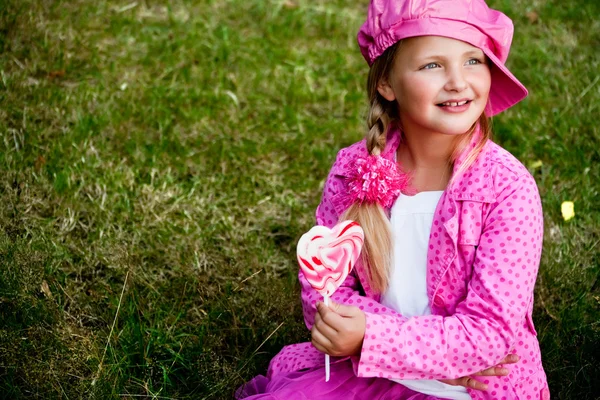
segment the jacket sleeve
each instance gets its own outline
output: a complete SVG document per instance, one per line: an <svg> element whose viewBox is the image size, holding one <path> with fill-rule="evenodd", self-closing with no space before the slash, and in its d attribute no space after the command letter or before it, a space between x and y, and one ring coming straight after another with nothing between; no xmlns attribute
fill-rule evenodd
<svg viewBox="0 0 600 400"><path fill-rule="evenodd" d="M532 177L527 172L509 183L503 182L504 187L494 204L490 205L476 252L471 277L467 285L467 295L457 306L454 314L450 316L428 315L406 319L366 312L366 330L360 359L355 368L357 375L363 377L385 377L389 379L431 379L454 378L465 376L497 364L514 346L521 328L526 320L533 297L533 291L540 259L543 234L543 219L538 189Z"/></svg>
<svg viewBox="0 0 600 400"><path fill-rule="evenodd" d="M342 211L340 206L336 201L336 196L345 189L344 177L339 174L342 163L347 162L348 154L348 149L342 149L338 154L325 183L321 201L316 211L316 224L331 228L337 224ZM330 298L335 302L347 305L356 306L367 313L392 315L399 319L403 318L393 310L383 306L376 301L365 296L358 277L353 269L344 282ZM309 284L300 270L298 275L301 288L301 298L305 323L308 329L312 328L316 312L316 303L324 298Z"/></svg>

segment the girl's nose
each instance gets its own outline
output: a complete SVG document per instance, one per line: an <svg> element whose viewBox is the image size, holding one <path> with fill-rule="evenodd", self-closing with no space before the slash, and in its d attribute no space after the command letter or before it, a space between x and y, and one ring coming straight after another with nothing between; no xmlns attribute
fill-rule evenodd
<svg viewBox="0 0 600 400"><path fill-rule="evenodd" d="M463 75L462 71L456 69L452 69L454 70L449 71L446 84L444 88L446 91L461 92L467 88L467 83Z"/></svg>

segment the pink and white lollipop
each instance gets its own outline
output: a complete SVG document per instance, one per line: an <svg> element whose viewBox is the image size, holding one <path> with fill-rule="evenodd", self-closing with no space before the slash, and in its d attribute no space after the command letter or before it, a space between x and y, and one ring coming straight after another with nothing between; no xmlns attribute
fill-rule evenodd
<svg viewBox="0 0 600 400"><path fill-rule="evenodd" d="M358 223L348 220L339 223L331 229L324 226L315 226L300 238L297 248L297 256L300 267L305 277L312 287L322 295L326 306L329 302L329 298L345 280L360 255L364 239L364 232ZM326 382L330 377L329 355L326 354Z"/></svg>

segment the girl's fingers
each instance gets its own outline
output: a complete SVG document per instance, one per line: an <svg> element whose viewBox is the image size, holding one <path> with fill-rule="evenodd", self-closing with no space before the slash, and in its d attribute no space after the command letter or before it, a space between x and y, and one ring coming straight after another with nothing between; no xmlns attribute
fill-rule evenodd
<svg viewBox="0 0 600 400"><path fill-rule="evenodd" d="M319 320L315 320L315 324L314 325L320 333L324 336L331 342L337 335L337 331L329 325L324 320L320 318Z"/></svg>
<svg viewBox="0 0 600 400"><path fill-rule="evenodd" d="M507 376L510 372L509 368L502 367L502 364L513 364L519 361L519 357L515 354L509 354L503 359L495 366L473 374L473 376Z"/></svg>
<svg viewBox="0 0 600 400"><path fill-rule="evenodd" d="M506 376L508 375L510 371L506 368L497 366L495 366L473 374L475 376Z"/></svg>
<svg viewBox="0 0 600 400"><path fill-rule="evenodd" d="M326 354L328 354L327 349L322 346L318 343L316 343L313 339L312 344L319 352Z"/></svg>
<svg viewBox="0 0 600 400"><path fill-rule="evenodd" d="M514 354L509 354L502 360L498 363L498 365L503 364L512 364L518 362L520 358L518 355Z"/></svg>
<svg viewBox="0 0 600 400"><path fill-rule="evenodd" d="M313 325L314 325L318 324L316 323L322 320L322 318L319 312L318 311L315 315L315 317Z"/></svg>
<svg viewBox="0 0 600 400"><path fill-rule="evenodd" d="M455 386L462 386L466 388L471 388L477 390L485 391L488 387L486 384L468 376L460 378L454 379L443 379L439 381Z"/></svg>
<svg viewBox="0 0 600 400"><path fill-rule="evenodd" d="M319 331L323 334L329 338L332 338L333 336L337 331L329 324L326 321L323 317L321 311L318 311L315 316L315 320L313 326L314 326L318 327Z"/></svg>
<svg viewBox="0 0 600 400"><path fill-rule="evenodd" d="M469 377L464 377L459 379L463 380L462 385L463 386L467 388L471 388L477 390L487 390L487 385L473 378Z"/></svg>
<svg viewBox="0 0 600 400"><path fill-rule="evenodd" d="M315 325L311 331L311 342L315 348L324 353L328 354L331 352L332 344L330 340L324 335L323 335Z"/></svg>
<svg viewBox="0 0 600 400"><path fill-rule="evenodd" d="M328 306L321 302L320 301L317 305L318 314L325 323L333 329L337 331L339 326L344 323L344 318L339 315Z"/></svg>
<svg viewBox="0 0 600 400"><path fill-rule="evenodd" d="M472 376L507 376L510 372L509 369L499 366L502 364L511 364L518 361L519 357L513 354L511 354L500 361L499 365L485 369L476 373L471 376L461 377L463 378L440 380L443 382L451 385L460 386L477 390L487 390L487 385L473 378Z"/></svg>

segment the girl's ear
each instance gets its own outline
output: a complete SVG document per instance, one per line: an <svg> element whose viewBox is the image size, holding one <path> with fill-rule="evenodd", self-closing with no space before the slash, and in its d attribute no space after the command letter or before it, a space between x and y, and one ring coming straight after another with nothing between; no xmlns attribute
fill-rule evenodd
<svg viewBox="0 0 600 400"><path fill-rule="evenodd" d="M384 79L381 79L377 85L377 89L380 95L389 101L394 101L396 98L395 94L392 87L390 85L388 81Z"/></svg>

